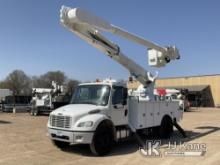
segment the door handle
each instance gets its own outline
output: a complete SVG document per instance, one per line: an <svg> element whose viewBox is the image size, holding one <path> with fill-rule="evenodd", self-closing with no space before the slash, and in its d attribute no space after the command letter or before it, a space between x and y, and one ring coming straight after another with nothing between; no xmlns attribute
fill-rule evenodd
<svg viewBox="0 0 220 165"><path fill-rule="evenodd" d="M127 116L128 114L128 110L126 108L125 111L124 116Z"/></svg>

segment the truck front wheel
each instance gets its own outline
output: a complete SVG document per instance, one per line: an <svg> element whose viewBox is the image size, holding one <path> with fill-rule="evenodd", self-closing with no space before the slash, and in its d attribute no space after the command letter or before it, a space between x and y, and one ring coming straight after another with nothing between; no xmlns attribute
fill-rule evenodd
<svg viewBox="0 0 220 165"><path fill-rule="evenodd" d="M103 124L96 129L93 139L92 143L90 145L90 149L92 153L96 155L101 156L108 154L111 150L113 143L114 139L113 132L111 128L112 127L107 126Z"/></svg>

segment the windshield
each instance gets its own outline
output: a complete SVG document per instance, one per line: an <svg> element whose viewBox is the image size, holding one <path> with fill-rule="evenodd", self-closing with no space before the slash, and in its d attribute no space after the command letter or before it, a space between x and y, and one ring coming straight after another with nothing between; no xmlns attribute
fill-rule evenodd
<svg viewBox="0 0 220 165"><path fill-rule="evenodd" d="M49 97L50 93L45 92L43 93L36 93L33 95L39 99L46 98L44 97Z"/></svg>
<svg viewBox="0 0 220 165"><path fill-rule="evenodd" d="M82 85L77 88L71 100L71 104L87 104L102 105L104 106L108 104L108 102L110 91L110 86L106 85Z"/></svg>

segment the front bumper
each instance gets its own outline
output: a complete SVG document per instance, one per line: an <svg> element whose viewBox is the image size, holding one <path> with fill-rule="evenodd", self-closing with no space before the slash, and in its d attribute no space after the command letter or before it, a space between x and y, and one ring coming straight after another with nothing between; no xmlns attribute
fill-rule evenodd
<svg viewBox="0 0 220 165"><path fill-rule="evenodd" d="M66 142L68 142L74 144L91 144L92 142L93 137L94 133L93 131L79 131L65 130L53 128L48 128L48 134L50 139L55 140Z"/></svg>

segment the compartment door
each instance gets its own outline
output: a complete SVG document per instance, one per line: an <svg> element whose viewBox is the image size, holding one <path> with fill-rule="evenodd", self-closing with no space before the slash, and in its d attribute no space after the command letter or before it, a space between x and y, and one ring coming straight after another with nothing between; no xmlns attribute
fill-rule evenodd
<svg viewBox="0 0 220 165"><path fill-rule="evenodd" d="M154 109L154 103L148 102L146 103L145 104L145 127L148 128L154 126L154 117L153 113Z"/></svg>
<svg viewBox="0 0 220 165"><path fill-rule="evenodd" d="M137 104L138 106L137 105L138 109L137 107L138 115L138 129L141 129L147 127L145 126L146 114L145 110L146 106L145 108L145 102L141 101Z"/></svg>
<svg viewBox="0 0 220 165"><path fill-rule="evenodd" d="M161 112L162 114L161 109L161 103L158 101L154 103L154 109L153 113L154 119L154 126L159 126L161 123Z"/></svg>

